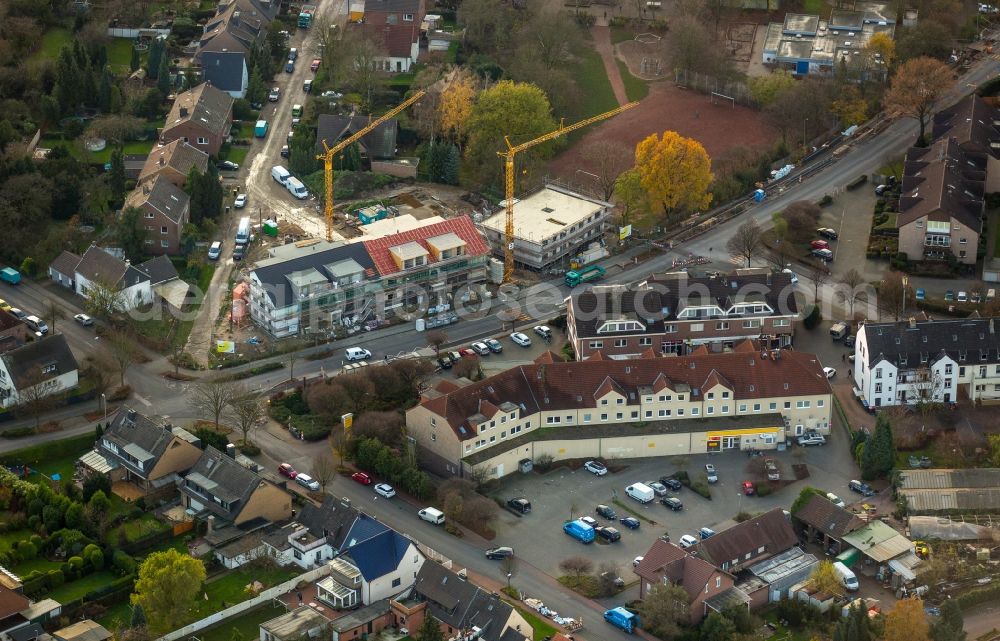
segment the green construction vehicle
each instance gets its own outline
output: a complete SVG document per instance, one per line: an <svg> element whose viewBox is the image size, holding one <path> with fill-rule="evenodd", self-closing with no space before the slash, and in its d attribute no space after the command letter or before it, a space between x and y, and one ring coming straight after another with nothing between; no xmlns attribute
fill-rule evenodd
<svg viewBox="0 0 1000 641"><path fill-rule="evenodd" d="M570 287L575 287L580 284L600 279L605 276L606 271L603 267L596 265L592 265L578 270L571 270L566 272L565 277L565 284Z"/></svg>

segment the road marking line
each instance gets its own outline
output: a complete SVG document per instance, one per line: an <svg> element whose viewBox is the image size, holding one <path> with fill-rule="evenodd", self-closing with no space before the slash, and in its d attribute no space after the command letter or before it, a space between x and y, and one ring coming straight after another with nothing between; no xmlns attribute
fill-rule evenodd
<svg viewBox="0 0 1000 641"><path fill-rule="evenodd" d="M140 396L136 394L135 397L138 400L146 406L151 408L151 402Z"/></svg>

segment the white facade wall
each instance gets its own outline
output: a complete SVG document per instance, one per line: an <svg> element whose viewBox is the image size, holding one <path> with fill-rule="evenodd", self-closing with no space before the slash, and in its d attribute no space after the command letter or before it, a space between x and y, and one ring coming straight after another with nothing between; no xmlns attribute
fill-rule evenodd
<svg viewBox="0 0 1000 641"><path fill-rule="evenodd" d="M16 389L11 376L4 362L0 359L0 407L7 408L16 406L20 401L20 395L25 391ZM78 370L72 370L40 384L47 386L51 385L48 395L58 394L77 387L79 382ZM50 384L49 381L56 381Z"/></svg>
<svg viewBox="0 0 1000 641"><path fill-rule="evenodd" d="M121 311L126 311L153 302L153 292L149 281L145 280L132 286L125 288L121 290ZM75 290L77 294L85 298L89 298L87 292L92 283L78 272L75 275Z"/></svg>
<svg viewBox="0 0 1000 641"><path fill-rule="evenodd" d="M424 556L411 542L397 568L371 582L363 581L362 586L362 597L364 605L369 605L379 600L395 596L413 586L417 573L425 560Z"/></svg>

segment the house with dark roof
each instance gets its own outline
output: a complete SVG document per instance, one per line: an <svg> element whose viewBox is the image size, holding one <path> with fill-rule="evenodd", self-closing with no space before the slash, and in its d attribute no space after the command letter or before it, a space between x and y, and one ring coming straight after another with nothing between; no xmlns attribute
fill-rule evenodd
<svg viewBox="0 0 1000 641"><path fill-rule="evenodd" d="M217 155L231 128L234 99L228 94L205 82L191 89L177 95L160 133L160 141L165 144L177 140L182 140L211 156Z"/></svg>
<svg viewBox="0 0 1000 641"><path fill-rule="evenodd" d="M911 148L906 155L896 224L899 234L899 251L905 253L910 260L936 261L953 260L963 264L974 265L977 260L978 243L983 224L989 153L970 147L963 148L955 138L940 138L927 147Z"/></svg>
<svg viewBox="0 0 1000 641"><path fill-rule="evenodd" d="M362 20L351 23L349 28L361 31L365 38L372 40L379 46L384 57L377 59L380 64L380 70L393 73L406 73L419 57L422 24L426 13L426 0L366 0L364 4L364 14Z"/></svg>
<svg viewBox="0 0 1000 641"><path fill-rule="evenodd" d="M185 475L179 487L182 497L182 504L199 518L206 519L215 526L231 525L238 528L252 522L275 523L288 520L292 515L291 495L285 490L237 462L236 458L209 446L203 452L198 460Z"/></svg>
<svg viewBox="0 0 1000 641"><path fill-rule="evenodd" d="M801 527L806 541L819 543L825 551L832 547L838 553L843 550L843 536L864 527L865 523L853 513L838 506L824 496L818 495L812 495L800 509L793 514L794 521Z"/></svg>
<svg viewBox="0 0 1000 641"><path fill-rule="evenodd" d="M249 77L245 54L238 51L203 51L200 57L204 80L216 88L227 93L234 99L241 99L245 97L249 81Z"/></svg>
<svg viewBox="0 0 1000 641"><path fill-rule="evenodd" d="M194 169L199 173L205 173L208 169L209 155L182 140L178 139L165 145L159 145L150 152L138 176L138 185L150 181L159 176L163 176L178 188L184 189L190 171Z"/></svg>
<svg viewBox="0 0 1000 641"><path fill-rule="evenodd" d="M21 346L27 342L32 333L24 322L19 318L10 312L4 310L0 310L0 353L6 352Z"/></svg>
<svg viewBox="0 0 1000 641"><path fill-rule="evenodd" d="M745 339L759 340L769 349L788 347L792 344L794 320L799 316L790 273L772 273L768 270L739 270L730 274L691 278L687 273L672 274L632 286L597 286L574 292L567 300L567 334L578 360L599 351L608 358L634 358L651 349L658 354L685 354L702 345L714 352L722 351Z"/></svg>
<svg viewBox="0 0 1000 641"><path fill-rule="evenodd" d="M598 353L584 361L561 362L553 353L544 354L532 364L519 365L452 391L433 390L406 414L408 433L418 442L423 463L443 474L458 475L479 467L497 478L516 471L522 459L548 454L558 459L600 456L611 447L619 458L648 456L648 452L701 453L737 449L772 449L810 428L828 434L831 422L831 391L820 362L814 355L786 350L765 351L751 341L743 341L730 352L710 353L703 347L687 356L665 358L651 351L634 360L607 360ZM544 426L545 435L535 435Z"/></svg>
<svg viewBox="0 0 1000 641"><path fill-rule="evenodd" d="M165 175L157 175L140 184L126 196L124 207L138 209L142 214L136 223L144 232L144 249L152 255L174 255L180 253L183 227L190 222L190 198L186 192L174 184Z"/></svg>
<svg viewBox="0 0 1000 641"><path fill-rule="evenodd" d="M105 460L114 493L129 501L142 497L151 505L151 501L168 499L177 493L177 485L186 472L191 469L202 455L200 439L183 429L167 423L162 423L125 406L118 412L95 444L95 450Z"/></svg>
<svg viewBox="0 0 1000 641"><path fill-rule="evenodd" d="M926 402L953 403L963 400L991 404L1000 401L1000 322L995 318L970 318L963 319L921 320L914 318L899 322L877 323L866 322L859 328L855 345L854 383L861 400L871 407L878 407Z"/></svg>
<svg viewBox="0 0 1000 641"><path fill-rule="evenodd" d="M363 603L367 605L382 599L394 597L410 589L413 585L419 570L425 562L425 557L418 549L412 540L396 531L388 528L385 531L355 543L348 548L345 555L359 570L361 577L361 598Z"/></svg>
<svg viewBox="0 0 1000 641"><path fill-rule="evenodd" d="M933 118L932 127L932 135L934 139L951 139L963 150L986 157L986 193L1000 192L1000 110L977 93L972 93L951 106L936 113Z"/></svg>
<svg viewBox="0 0 1000 641"><path fill-rule="evenodd" d="M344 116L328 114L320 114L317 121L316 151L321 154L324 150L323 143L331 147L344 138L354 134L365 128L373 120L372 116ZM362 155L370 160L395 159L397 145L398 121L393 118L381 124L361 138L358 143Z"/></svg>
<svg viewBox="0 0 1000 641"><path fill-rule="evenodd" d="M156 299L154 288L167 286L180 278L176 269L167 257L162 255L137 265L117 257L108 250L91 245L82 257L64 250L49 266L50 278L62 286L72 289L82 297L89 298L90 292L94 287L110 288L117 292L116 308L123 311L151 303Z"/></svg>
<svg viewBox="0 0 1000 641"><path fill-rule="evenodd" d="M735 574L747 567L786 551L799 543L797 537L784 510L775 508L769 511L729 528L701 541L692 548L694 554L724 571Z"/></svg>
<svg viewBox="0 0 1000 641"><path fill-rule="evenodd" d="M644 599L655 585L662 584L676 585L684 590L689 600L689 619L691 624L696 624L709 614L710 608L708 602L713 598L725 593L733 588L735 580L731 574L692 554L672 543L657 539L643 556L640 563L633 570L640 578L640 599Z"/></svg>
<svg viewBox="0 0 1000 641"><path fill-rule="evenodd" d="M483 641L525 641L532 638L533 630L521 614L505 601L435 562L425 562L416 576L413 598L425 604L425 616L429 614L439 621L442 632L447 639L461 638L477 638ZM420 622L410 619L406 625L418 626Z"/></svg>
<svg viewBox="0 0 1000 641"><path fill-rule="evenodd" d="M376 315L400 304L398 288L405 282L411 290L420 286L429 294L485 280L489 250L468 216L461 216L400 233L369 240L362 237L353 242L308 242L272 249L271 258L258 262L249 275L251 319L275 338L297 335L306 328L310 331L325 331L334 325L360 325Z"/></svg>
<svg viewBox="0 0 1000 641"><path fill-rule="evenodd" d="M7 408L34 401L47 396L59 395L76 388L79 382L78 364L63 334L54 334L31 342L19 347L0 354L0 407Z"/></svg>

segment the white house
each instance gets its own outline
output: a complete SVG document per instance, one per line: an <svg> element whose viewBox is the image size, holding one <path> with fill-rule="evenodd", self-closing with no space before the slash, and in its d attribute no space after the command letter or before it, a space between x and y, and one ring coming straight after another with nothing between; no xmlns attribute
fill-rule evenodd
<svg viewBox="0 0 1000 641"><path fill-rule="evenodd" d="M116 288L120 293L119 308L123 311L151 303L155 300L154 287L178 279L179 275L167 257L160 256L135 266L128 260L121 260L106 250L92 244L82 257L67 251L62 252L49 267L49 275L52 280L85 298L89 298L89 291L97 285Z"/></svg>
<svg viewBox="0 0 1000 641"><path fill-rule="evenodd" d="M857 394L872 407L930 402L957 403L960 391L971 400L987 403L1000 401L1000 333L994 318L977 318L919 321L912 318L903 322L863 324L856 335L854 381Z"/></svg>
<svg viewBox="0 0 1000 641"><path fill-rule="evenodd" d="M346 555L361 573L361 597L364 604L369 605L379 600L394 597L414 586L417 574L425 559L412 540L394 530L388 530L365 540L349 548Z"/></svg>
<svg viewBox="0 0 1000 641"><path fill-rule="evenodd" d="M79 380L77 362L70 349L64 335L58 334L34 341L0 355L0 407L6 408L16 406L21 400L33 400L38 397L58 394L77 387ZM37 396L33 393L25 397L26 391L35 388L40 392Z"/></svg>

